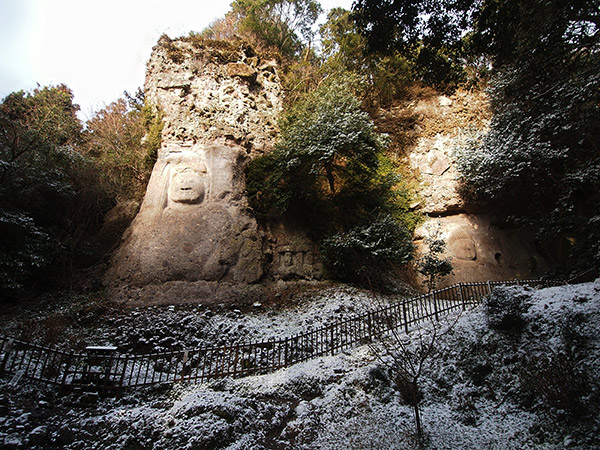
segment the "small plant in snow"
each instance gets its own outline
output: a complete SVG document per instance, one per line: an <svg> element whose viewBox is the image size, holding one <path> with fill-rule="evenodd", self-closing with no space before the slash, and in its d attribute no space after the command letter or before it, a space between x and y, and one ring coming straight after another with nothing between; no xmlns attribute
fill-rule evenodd
<svg viewBox="0 0 600 450"><path fill-rule="evenodd" d="M425 368L434 358L437 352L436 344L439 338L449 332L457 322L458 318L443 325L432 320L429 327L420 327L413 333L406 335L391 323L388 324L388 334L377 342L371 344L371 349L382 364L390 370L394 379L396 387L405 401L413 407L415 422L415 429L420 449L424 444L424 436L421 418L420 404L422 397L419 386Z"/></svg>
<svg viewBox="0 0 600 450"><path fill-rule="evenodd" d="M440 236L439 223L437 229L426 238L425 241L428 247L428 252L423 254L417 261L417 271L427 278L424 282L430 292L434 289L439 279L452 273L453 269L451 262L451 257L442 257L445 250L446 243Z"/></svg>

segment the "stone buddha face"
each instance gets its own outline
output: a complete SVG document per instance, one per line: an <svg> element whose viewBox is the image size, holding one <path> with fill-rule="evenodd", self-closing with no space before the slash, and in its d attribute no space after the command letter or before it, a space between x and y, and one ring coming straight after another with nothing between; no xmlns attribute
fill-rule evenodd
<svg viewBox="0 0 600 450"><path fill-rule="evenodd" d="M170 201L181 204L199 204L203 202L207 193L207 172L206 165L201 161L196 158L187 158L178 161L172 165L168 192L168 196Z"/></svg>

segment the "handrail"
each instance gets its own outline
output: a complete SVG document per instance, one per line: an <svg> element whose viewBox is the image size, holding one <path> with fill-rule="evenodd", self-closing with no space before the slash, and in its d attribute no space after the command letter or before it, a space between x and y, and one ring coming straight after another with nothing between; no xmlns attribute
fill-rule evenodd
<svg viewBox="0 0 600 450"><path fill-rule="evenodd" d="M454 311L462 311L476 306L498 285L527 285L533 287L545 287L568 284L594 273L590 270L565 280L520 280L459 283L418 296L396 302L343 319L338 320L326 326L284 338L239 344L229 344L151 354L120 354L116 351L99 354L88 352L69 352L0 335L0 371L14 375L11 384L17 384L22 377L66 388L116 389L164 383L184 382L201 382L211 379L230 376L237 377L271 372L315 357L333 355L340 351L369 342L396 328L402 328L408 333L415 324L430 319L438 320Z"/></svg>

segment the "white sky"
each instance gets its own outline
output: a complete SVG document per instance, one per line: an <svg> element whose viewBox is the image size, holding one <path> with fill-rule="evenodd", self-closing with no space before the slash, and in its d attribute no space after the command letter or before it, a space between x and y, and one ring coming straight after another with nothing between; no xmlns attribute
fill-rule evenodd
<svg viewBox="0 0 600 450"><path fill-rule="evenodd" d="M92 112L117 99L126 90L132 93L143 85L146 61L161 34L166 33L171 37L186 35L191 31L201 31L215 19L223 17L230 8L230 0L0 0L0 100L12 91L33 89L38 83L42 86L64 83L73 90L76 103L81 106L83 119L89 118ZM350 9L353 0L319 0L325 11L338 6Z"/></svg>

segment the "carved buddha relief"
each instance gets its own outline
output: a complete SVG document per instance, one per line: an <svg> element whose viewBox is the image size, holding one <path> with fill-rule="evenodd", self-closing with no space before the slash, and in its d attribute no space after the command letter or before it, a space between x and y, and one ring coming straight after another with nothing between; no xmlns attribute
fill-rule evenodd
<svg viewBox="0 0 600 450"><path fill-rule="evenodd" d="M169 167L168 190L167 194L169 201L169 206L175 206L171 204L173 203L188 205L201 204L207 196L208 178L206 166L202 161L189 160L180 161Z"/></svg>

